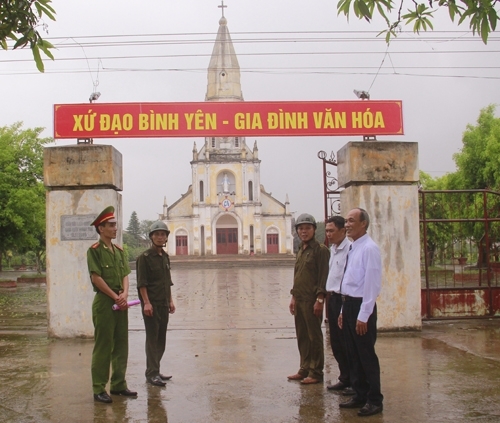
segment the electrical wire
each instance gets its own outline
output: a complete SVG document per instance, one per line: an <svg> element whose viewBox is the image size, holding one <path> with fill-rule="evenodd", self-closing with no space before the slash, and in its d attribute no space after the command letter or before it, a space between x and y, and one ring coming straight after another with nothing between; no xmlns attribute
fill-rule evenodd
<svg viewBox="0 0 500 423"><path fill-rule="evenodd" d="M233 33L232 42L246 43L250 47L266 44L275 45L282 43L292 43L297 46L302 43L299 48L304 51L244 51L237 53L237 57L269 57L273 58L292 57L336 57L335 62L341 62L342 58L361 57L367 62L366 58L374 57L383 54L380 64L370 87L372 87L387 58L391 61L392 74L411 76L428 76L466 78L499 79L495 76L483 75L436 75L405 73L400 73L403 69L436 71L449 69L475 71L497 70L498 66L397 66L393 62L392 57L407 55L418 55L420 63L422 58L443 55L450 58L459 58L463 55L475 55L474 64L482 57L488 58L500 52L490 47L493 42L500 41L500 37L491 35L487 49L479 39L461 31L438 31L415 38L414 33L402 34L391 41L391 54L384 41L385 52L372 49L337 51L330 49L323 51L313 51L305 43L322 46L328 43L341 47L347 42L359 43L363 47L367 41L382 41L375 38L376 31L303 31L301 32L243 32ZM196 46L215 42L215 33L178 33L176 34L150 34L110 35L46 38L60 50L82 49L84 57L56 57L56 64L75 63L85 59L87 66L87 72L92 72L89 61L97 61L97 84L100 68L104 72L206 72L206 67L178 66L154 66L143 68L128 66L110 66L112 61L128 61L154 59L173 60L212 57L210 52L195 52L173 53L169 48L169 54L135 54L117 55L116 51L123 47L158 47L168 45L178 47ZM362 66L346 66L324 67L317 66L281 68L277 67L241 68L239 72L274 74L342 74L342 69L361 70L363 74L372 75L373 65L366 64ZM438 50L434 49L413 51L409 48L416 42L422 43L422 39L426 42L455 43L457 49ZM80 69L51 69L51 62L47 61L45 73L61 74L82 73ZM15 58L0 59L0 64L32 64L32 58ZM4 75L21 74L38 74L31 70L9 70L4 67L0 74ZM104 53L89 58L85 49L98 48ZM467 48L469 41L478 44L483 48L476 50ZM404 50L397 51L400 42L404 42ZM198 37L182 41L182 37ZM92 81L95 91L96 83L92 77ZM165 39L169 37L176 38L172 40ZM162 37L157 41L152 38Z"/></svg>

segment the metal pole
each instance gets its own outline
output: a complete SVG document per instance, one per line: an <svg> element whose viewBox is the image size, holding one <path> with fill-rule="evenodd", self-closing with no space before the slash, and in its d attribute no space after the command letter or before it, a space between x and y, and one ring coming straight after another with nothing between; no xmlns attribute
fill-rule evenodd
<svg viewBox="0 0 500 423"><path fill-rule="evenodd" d="M423 233L424 241L423 239L424 249L424 264L425 270L426 292L426 310L427 318L431 318L431 301L430 294L429 277L429 273L428 269L429 265L428 261L427 232L427 226L425 209L426 207L425 196L425 192L421 191L420 192L422 200L422 217Z"/></svg>

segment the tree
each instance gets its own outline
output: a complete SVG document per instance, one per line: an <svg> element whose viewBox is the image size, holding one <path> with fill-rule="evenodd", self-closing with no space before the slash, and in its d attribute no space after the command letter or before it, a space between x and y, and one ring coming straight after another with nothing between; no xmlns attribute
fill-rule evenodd
<svg viewBox="0 0 500 423"><path fill-rule="evenodd" d="M141 238L140 223L136 212L133 211L129 220L128 226L124 235L124 243L132 247L139 247L141 244Z"/></svg>
<svg viewBox="0 0 500 423"><path fill-rule="evenodd" d="M2 256L6 256L8 250L15 250L21 252L33 250L41 260L45 250L45 190L43 184L43 147L45 143L51 142L53 138L39 138L43 128L23 129L20 122L8 127L0 127L0 271L2 264Z"/></svg>
<svg viewBox="0 0 500 423"><path fill-rule="evenodd" d="M54 59L50 49L54 48L52 44L42 38L37 28L41 26L45 31L47 26L43 21L44 16L55 21L55 11L50 4L52 0L2 0L0 3L0 44L4 51L8 49L7 39L11 39L15 41L13 49L26 47L28 45L32 52L37 67L40 72L44 72L44 65L41 56L41 52L51 59Z"/></svg>
<svg viewBox="0 0 500 423"><path fill-rule="evenodd" d="M495 105L490 105L480 111L476 125L468 125L463 136L463 148L453 156L458 170L449 176L448 189L489 189L500 192L500 118L495 117ZM467 235L476 242L479 250L490 250L493 246L497 246L500 239L500 225L496 222L490 222L488 229L489 246L484 245L485 231L484 225L471 223L465 225ZM483 208L483 199L477 196L474 200L463 201L460 208L470 216L477 215ZM500 203L500 197L496 194L487 194L487 201L488 212L490 217L499 217Z"/></svg>
<svg viewBox="0 0 500 423"><path fill-rule="evenodd" d="M137 214L134 210L130 218L128 227L127 228L123 235L123 240L129 259L135 260L139 254L141 254L149 245L149 229L153 222L150 220L145 220L139 221Z"/></svg>
<svg viewBox="0 0 500 423"><path fill-rule="evenodd" d="M145 245L147 245L149 240L149 234L151 225L155 222L151 220L142 220L140 224L140 230L141 238L146 241Z"/></svg>
<svg viewBox="0 0 500 423"><path fill-rule="evenodd" d="M413 31L417 33L433 29L434 13L440 9L446 9L452 22L458 19L458 25L467 21L472 32L481 36L482 40L486 44L490 33L495 31L497 22L499 20L497 8L498 0L428 0L424 3L416 1L406 1L408 8L406 14L402 14L405 0L394 1L390 0L339 0L337 4L338 15L343 14L349 19L352 11L358 19L364 19L370 22L375 14L380 15L385 21L388 28L379 34L385 34L387 44L391 38L396 36L401 24L413 24Z"/></svg>
<svg viewBox="0 0 500 423"><path fill-rule="evenodd" d="M449 182L453 183L454 187L448 187L448 189L484 189L488 188L496 190L500 190L500 118L496 118L494 114L495 110L495 105L491 105L481 110L476 126L468 125L463 136L463 146L460 152L455 153L453 157L457 167L457 171L449 177Z"/></svg>
<svg viewBox="0 0 500 423"><path fill-rule="evenodd" d="M426 253L429 266L433 266L439 251L444 252L446 245L450 245L451 239L448 224L434 223L426 223L426 237L427 243L425 249L423 244L424 238L421 236L422 248L422 254ZM436 194L425 194L425 219L432 219L437 218L444 219L449 218L447 211L447 207L444 207L443 196ZM420 171L420 188L423 190L439 190L443 189L443 185L444 177L435 179L425 172ZM423 216L422 203L421 204L420 216Z"/></svg>
<svg viewBox="0 0 500 423"><path fill-rule="evenodd" d="M133 211L129 220L129 224L127 228L127 232L135 237L139 238L141 234L140 229L140 225L137 213Z"/></svg>
<svg viewBox="0 0 500 423"><path fill-rule="evenodd" d="M454 255L467 255L471 243L475 244L477 251L488 251L500 241L500 225L496 222L489 222L488 229L489 246L485 245L486 228L483 222L476 220L484 217L485 198L489 217L499 217L500 203L500 196L496 193L480 194L468 192L451 192L447 194L437 194L433 196L426 196L426 204L427 218L454 219L470 219L459 223L435 223L427 226L428 240L428 250L432 257L439 246L443 251L445 244L454 251ZM476 125L467 125L462 139L463 145L460 151L453 156L457 170L442 177L433 180L430 176L421 174L421 182L424 189L451 190L489 189L500 192L500 118L495 117L495 106L491 105L481 110ZM479 261L485 260L484 255L478 257Z"/></svg>

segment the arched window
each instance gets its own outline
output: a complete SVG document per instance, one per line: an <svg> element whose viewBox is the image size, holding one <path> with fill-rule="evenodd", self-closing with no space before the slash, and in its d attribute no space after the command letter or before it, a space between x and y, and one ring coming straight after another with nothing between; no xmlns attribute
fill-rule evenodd
<svg viewBox="0 0 500 423"><path fill-rule="evenodd" d="M253 183L254 182L250 181L248 183L248 193L249 201L253 201Z"/></svg>
<svg viewBox="0 0 500 423"><path fill-rule="evenodd" d="M200 195L199 200L200 202L204 202L204 185L203 181L200 181L199 184L199 193Z"/></svg>

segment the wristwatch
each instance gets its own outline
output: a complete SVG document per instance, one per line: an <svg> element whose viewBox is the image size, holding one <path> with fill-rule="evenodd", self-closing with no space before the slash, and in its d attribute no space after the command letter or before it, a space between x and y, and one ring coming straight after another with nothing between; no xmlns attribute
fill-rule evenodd
<svg viewBox="0 0 500 423"><path fill-rule="evenodd" d="M324 301L324 299L322 298L317 298L317 300L321 305Z"/></svg>

